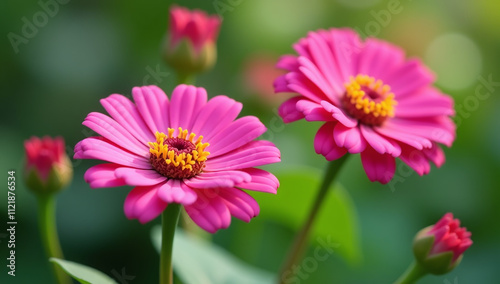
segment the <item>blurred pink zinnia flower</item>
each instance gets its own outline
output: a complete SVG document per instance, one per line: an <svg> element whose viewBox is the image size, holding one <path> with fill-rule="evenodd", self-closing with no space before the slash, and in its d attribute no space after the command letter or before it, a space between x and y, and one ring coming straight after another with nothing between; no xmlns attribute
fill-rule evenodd
<svg viewBox="0 0 500 284"><path fill-rule="evenodd" d="M95 112L89 114L83 124L103 136L86 138L75 146L75 158L104 160L110 163L96 165L88 170L83 178L94 188L128 185L135 186L125 199L124 210L128 219L137 219L142 223L148 222L160 215L170 202L182 204L193 221L210 233L229 226L232 215L247 222L259 213L259 207L256 201L242 189L272 193L276 193L279 181L271 173L254 167L280 161L280 152L271 142L255 139L267 130L257 117L248 116L236 119L243 105L225 96L217 96L208 101L205 89L180 84L174 90L170 101L163 91L155 86L135 87L132 91L135 104L123 96L116 93L100 101L111 117Z"/></svg>
<svg viewBox="0 0 500 284"><path fill-rule="evenodd" d="M175 6L170 9L170 24L169 29L171 40L171 47L174 48L179 44L182 39L188 39L193 45L197 51L200 51L206 42L214 43L217 38L221 22L220 18L216 15L212 16L207 15L205 12L198 10L191 10L181 7Z"/></svg>
<svg viewBox="0 0 500 284"><path fill-rule="evenodd" d="M285 122L291 122L304 118L308 121L324 121L315 138L314 145L316 152L323 155L329 161L338 159L347 153L361 153L362 164L370 180L388 183L393 177L395 170L395 158L398 157L421 175L430 173L430 160L439 167L445 162L444 154L438 143L450 146L455 138L455 126L449 116L454 114L452 99L432 86L435 77L417 60L405 60L404 52L396 46L374 38L368 38L363 43L355 32L349 29L329 29L310 33L293 46L299 56L286 55L281 58L277 66L288 71L285 75L278 77L274 83L276 92L292 92L301 94L288 100L281 105L279 112Z"/></svg>
<svg viewBox="0 0 500 284"><path fill-rule="evenodd" d="M165 40L163 48L163 56L167 63L175 70L180 73L189 74L201 72L210 68L215 64L217 55L216 42L222 20L217 16L208 16L205 12L198 10L189 10L183 7L173 6L170 10L170 18L169 31Z"/></svg>
<svg viewBox="0 0 500 284"><path fill-rule="evenodd" d="M26 158L25 171L25 177L28 187L38 193L51 192L57 191L68 185L71 180L73 171L71 163L65 152L65 145L63 137L52 138L48 136L41 138L34 136L24 142Z"/></svg>
<svg viewBox="0 0 500 284"><path fill-rule="evenodd" d="M473 244L470 238L471 234L464 227L460 227L460 220L453 218L453 213L446 213L426 234L434 236L434 244L429 254L434 255L441 253L450 251L453 252L453 263Z"/></svg>
<svg viewBox="0 0 500 284"><path fill-rule="evenodd" d="M453 218L453 213L447 213L434 225L425 228L418 232L413 243L413 250L418 263L430 273L437 274L442 274L447 273L455 268L461 261L464 252L472 245L471 234L465 227L460 227L460 221Z"/></svg>

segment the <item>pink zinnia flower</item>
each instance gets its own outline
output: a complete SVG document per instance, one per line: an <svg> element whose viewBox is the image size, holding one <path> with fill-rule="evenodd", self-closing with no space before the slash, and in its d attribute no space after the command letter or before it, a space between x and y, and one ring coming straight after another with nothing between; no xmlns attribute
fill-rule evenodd
<svg viewBox="0 0 500 284"><path fill-rule="evenodd" d="M460 227L460 220L453 218L453 213L446 213L426 234L434 237L434 243L430 252L429 253L430 256L446 252L453 252L453 257L452 262L454 262L473 244L470 238L471 234L465 227Z"/></svg>
<svg viewBox="0 0 500 284"><path fill-rule="evenodd" d="M200 10L190 10L186 8L174 6L170 10L170 23L169 27L171 48L175 49L182 39L186 39L190 41L198 53L206 43L215 43L219 32L221 21L217 15L210 16Z"/></svg>
<svg viewBox="0 0 500 284"><path fill-rule="evenodd" d="M214 65L217 57L216 42L222 20L217 16L208 16L204 11L196 10L192 11L182 7L174 6L170 10L170 18L169 31L165 40L163 48L163 56L167 63L173 67L177 72L188 74L201 72L210 68Z"/></svg>
<svg viewBox="0 0 500 284"><path fill-rule="evenodd" d="M280 152L271 142L255 139L267 130L257 117L249 116L236 119L243 105L225 96L218 96L208 100L205 89L181 84L174 90L170 101L163 91L156 86L134 87L132 92L135 103L121 95L114 94L100 101L111 117L95 112L89 114L83 124L103 136L86 138L75 146L75 159L98 159L110 162L92 167L85 174L84 179L94 188L128 185L135 186L125 200L124 211L128 219L137 219L143 224L159 216L171 202L182 204L193 221L210 233L229 226L232 215L247 222L259 213L259 207L256 201L242 189L272 193L276 193L279 181L271 173L255 167L280 161Z"/></svg>
<svg viewBox="0 0 500 284"><path fill-rule="evenodd" d="M442 274L450 271L459 264L465 251L472 245L471 234L465 227L460 227L460 221L453 218L453 213L446 213L435 225L424 228L416 235L413 246L414 253L417 260L425 269L434 274Z"/></svg>
<svg viewBox="0 0 500 284"><path fill-rule="evenodd" d="M450 146L455 138L455 126L449 116L454 114L452 99L432 86L435 77L416 59L405 60L404 52L396 46L374 38L368 38L363 42L355 32L349 29L329 29L310 33L293 46L299 56L287 55L282 57L276 66L289 72L275 80L275 92L294 92L300 95L288 100L281 105L279 112L285 122L291 122L304 118L308 121L324 121L315 138L314 145L316 152L323 155L329 161L338 159L347 153L361 153L361 161L370 181L378 181L385 184L391 180L395 171L395 158L398 157L421 175L430 173L430 160L439 167L445 162L444 154L438 143Z"/></svg>
<svg viewBox="0 0 500 284"><path fill-rule="evenodd" d="M71 181L72 175L72 167L69 159L65 152L65 146L64 139L60 137L53 138L46 136L42 138L36 137L32 137L24 142L25 152L26 156L25 173L26 181L29 188L38 192L46 192L59 190L66 186Z"/></svg>

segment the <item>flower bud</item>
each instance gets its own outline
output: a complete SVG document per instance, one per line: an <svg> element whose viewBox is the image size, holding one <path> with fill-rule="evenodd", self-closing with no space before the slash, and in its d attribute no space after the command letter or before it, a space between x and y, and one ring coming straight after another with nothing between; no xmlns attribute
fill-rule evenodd
<svg viewBox="0 0 500 284"><path fill-rule="evenodd" d="M463 252L473 244L470 238L471 233L467 231L465 227L460 227L460 220L454 219L452 213L446 213L435 225L427 227L418 232L414 240L413 249L415 257L419 264L429 273L437 275L448 273L456 267L461 262Z"/></svg>
<svg viewBox="0 0 500 284"><path fill-rule="evenodd" d="M170 20L169 31L165 39L162 52L165 62L180 74L192 74L202 72L214 66L216 59L216 42L221 22L219 16L208 16L205 12L198 10L191 11L185 8L174 6L170 9Z"/></svg>
<svg viewBox="0 0 500 284"><path fill-rule="evenodd" d="M69 184L72 178L73 172L71 162L65 152L65 144L63 138L59 137L53 139L47 136L41 139L37 137L33 137L24 142L26 156L25 173L25 177L26 185L32 190L37 193L50 193L59 191Z"/></svg>

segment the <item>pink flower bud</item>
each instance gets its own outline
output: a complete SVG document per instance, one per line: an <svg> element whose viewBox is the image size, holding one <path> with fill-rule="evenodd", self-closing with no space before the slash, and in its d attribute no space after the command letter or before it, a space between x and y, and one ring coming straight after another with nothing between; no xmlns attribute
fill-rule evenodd
<svg viewBox="0 0 500 284"><path fill-rule="evenodd" d="M453 213L446 213L435 225L424 228L416 235L413 247L415 256L417 260L429 273L436 274L443 274L449 272L460 263L463 254L472 244L472 240L470 239L471 233L467 231L465 227L460 227L460 221L457 219L453 219Z"/></svg>
<svg viewBox="0 0 500 284"><path fill-rule="evenodd" d="M216 42L221 22L219 16L208 16L204 11L196 10L192 11L182 7L174 6L170 10L170 20L169 31L163 49L163 55L167 63L177 71L184 74L197 73L212 67L216 59Z"/></svg>
<svg viewBox="0 0 500 284"><path fill-rule="evenodd" d="M59 137L53 139L47 136L41 139L37 137L33 137L24 142L26 156L25 175L26 185L35 192L54 192L59 190L66 186L71 180L73 174L71 163L65 152L65 144L63 138Z"/></svg>

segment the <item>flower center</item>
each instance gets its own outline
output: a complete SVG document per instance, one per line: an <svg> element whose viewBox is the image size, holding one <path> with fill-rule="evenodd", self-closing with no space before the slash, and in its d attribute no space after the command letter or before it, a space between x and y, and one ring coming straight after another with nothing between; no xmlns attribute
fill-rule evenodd
<svg viewBox="0 0 500 284"><path fill-rule="evenodd" d="M390 92L390 86L386 85L385 86L381 80L376 80L372 77L365 75L358 75L355 77L351 77L349 82L345 84L346 92L342 100L344 109L353 117L358 119L362 124L376 126L380 125L389 117L393 117L395 108L397 102L394 98L394 94Z"/></svg>
<svg viewBox="0 0 500 284"><path fill-rule="evenodd" d="M193 143L196 134L192 133L188 135L188 131L179 127L179 133L176 138L173 135L175 130L168 127L168 135L161 132L156 132L156 142L149 142L150 150L150 161L154 169L159 173L168 178L175 179L185 179L193 177L201 173L205 165L209 153L204 149L209 146L209 143L202 143L203 136L199 136L197 140Z"/></svg>

